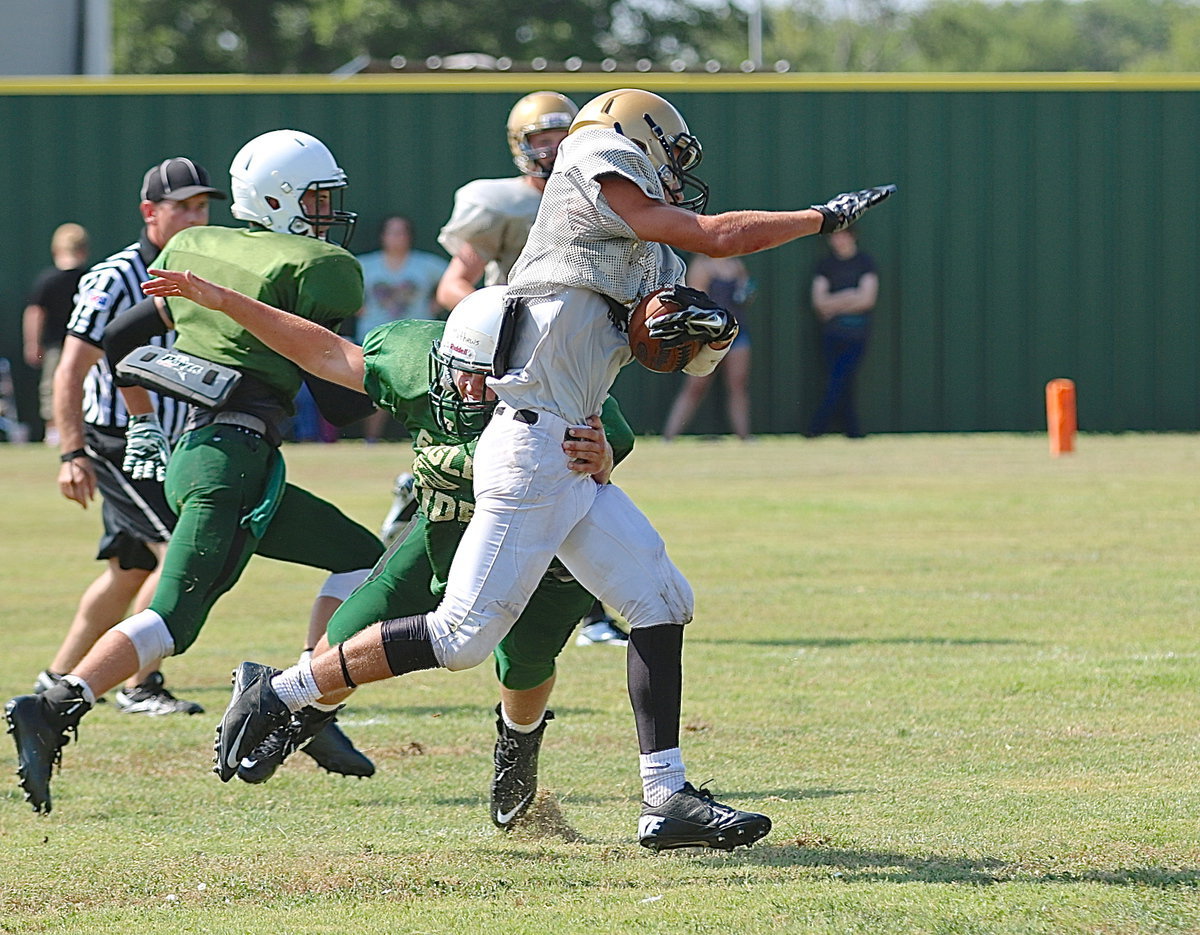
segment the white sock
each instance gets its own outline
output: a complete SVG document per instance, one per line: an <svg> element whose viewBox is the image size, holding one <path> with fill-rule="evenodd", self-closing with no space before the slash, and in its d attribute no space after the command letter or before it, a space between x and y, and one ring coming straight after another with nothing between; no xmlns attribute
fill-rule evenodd
<svg viewBox="0 0 1200 935"><path fill-rule="evenodd" d="M317 687L312 671L311 660L305 660L274 676L271 681L271 687L293 713L316 701L323 694Z"/></svg>
<svg viewBox="0 0 1200 935"><path fill-rule="evenodd" d="M639 756L640 773L643 786L643 799L646 804L653 807L663 804L676 792L683 788L686 777L680 749L676 747Z"/></svg>
<svg viewBox="0 0 1200 935"><path fill-rule="evenodd" d="M516 733L525 734L529 734L533 732L543 723L544 717L544 710L533 723L525 725L519 724L512 720L503 706L501 704L501 717L505 726Z"/></svg>
<svg viewBox="0 0 1200 935"><path fill-rule="evenodd" d="M96 697L91 687L81 678L75 675L68 674L63 676L63 680L69 683L81 687L83 698L87 704L94 706L96 702Z"/></svg>
<svg viewBox="0 0 1200 935"><path fill-rule="evenodd" d="M330 704L314 701L309 704L309 706L323 712L337 711L343 705L339 704Z"/></svg>

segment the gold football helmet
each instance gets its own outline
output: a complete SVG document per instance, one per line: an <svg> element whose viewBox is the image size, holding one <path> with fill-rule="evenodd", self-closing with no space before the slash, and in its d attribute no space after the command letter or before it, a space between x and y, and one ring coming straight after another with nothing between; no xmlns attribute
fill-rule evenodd
<svg viewBox="0 0 1200 935"><path fill-rule="evenodd" d="M645 152L673 202L697 213L703 213L709 196L708 186L690 172L701 163L703 155L700 141L691 134L683 117L669 101L648 91L637 89L620 89L603 93L584 105L571 124L570 133L586 127L608 127L633 141ZM697 194L685 198L686 188L696 189Z"/></svg>
<svg viewBox="0 0 1200 935"><path fill-rule="evenodd" d="M527 95L519 100L510 111L507 123L507 138L515 165L523 174L539 178L548 178L552 170L556 149L543 148L535 150L528 144L528 136L549 130L568 130L578 110L575 104L562 94L548 91L538 91Z"/></svg>

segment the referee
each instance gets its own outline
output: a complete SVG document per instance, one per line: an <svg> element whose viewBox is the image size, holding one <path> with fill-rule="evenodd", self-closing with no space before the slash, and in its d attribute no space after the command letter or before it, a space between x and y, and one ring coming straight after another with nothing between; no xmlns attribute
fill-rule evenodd
<svg viewBox="0 0 1200 935"><path fill-rule="evenodd" d="M207 170L186 157L172 157L150 168L144 176L139 207L145 225L138 240L92 267L81 279L54 383L54 410L62 454L58 482L62 495L86 508L100 490L104 531L96 558L107 561L107 567L82 595L71 627L50 666L37 677L36 692L47 690L80 661L96 640L130 612L144 609L155 589L159 564L175 521L158 480L133 480L122 472L127 416L102 348L103 331L110 320L146 297L139 284L149 278L146 270L172 236L185 228L208 225L210 198L226 198L224 193L210 185ZM203 712L199 704L175 698L165 687L156 661L132 677L116 694L115 704L122 712L155 715ZM165 396L155 399L159 421L172 444L182 431L188 406ZM165 347L174 343L174 331L153 341Z"/></svg>

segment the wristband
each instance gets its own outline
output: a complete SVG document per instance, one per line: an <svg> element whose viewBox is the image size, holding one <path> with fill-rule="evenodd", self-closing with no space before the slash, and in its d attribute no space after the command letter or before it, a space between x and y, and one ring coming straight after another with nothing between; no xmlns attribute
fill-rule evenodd
<svg viewBox="0 0 1200 935"><path fill-rule="evenodd" d="M78 448L60 455L60 462L64 463L68 463L78 458L87 456L86 448Z"/></svg>

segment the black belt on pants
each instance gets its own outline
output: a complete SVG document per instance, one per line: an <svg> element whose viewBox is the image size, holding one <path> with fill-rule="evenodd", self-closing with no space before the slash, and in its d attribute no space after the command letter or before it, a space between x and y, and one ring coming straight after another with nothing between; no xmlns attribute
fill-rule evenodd
<svg viewBox="0 0 1200 935"><path fill-rule="evenodd" d="M495 411L496 415L508 417L528 425L536 425L539 420L539 414L536 410L528 409L513 409L502 404ZM576 439L572 434L572 429L569 425L564 431L564 440L568 441Z"/></svg>
<svg viewBox="0 0 1200 935"><path fill-rule="evenodd" d="M508 415L510 418L528 425L536 425L539 419L539 415L537 411L529 409L512 409L506 406L501 406L495 412L500 415Z"/></svg>

